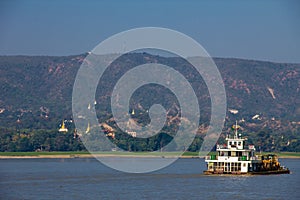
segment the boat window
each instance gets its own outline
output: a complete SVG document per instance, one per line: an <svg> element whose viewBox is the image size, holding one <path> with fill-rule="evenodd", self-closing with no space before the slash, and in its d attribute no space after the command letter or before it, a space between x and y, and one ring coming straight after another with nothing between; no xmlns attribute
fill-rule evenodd
<svg viewBox="0 0 300 200"><path fill-rule="evenodd" d="M228 172L230 169L230 163L225 162L224 164L225 168L224 166L224 171Z"/></svg>
<svg viewBox="0 0 300 200"><path fill-rule="evenodd" d="M238 146L241 146L241 142L238 142Z"/></svg>
<svg viewBox="0 0 300 200"><path fill-rule="evenodd" d="M239 171L239 164L237 163L231 163L231 171Z"/></svg>

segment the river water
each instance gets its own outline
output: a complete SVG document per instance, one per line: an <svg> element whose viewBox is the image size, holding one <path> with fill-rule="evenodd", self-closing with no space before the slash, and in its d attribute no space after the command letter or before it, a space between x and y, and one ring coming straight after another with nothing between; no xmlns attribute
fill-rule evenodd
<svg viewBox="0 0 300 200"><path fill-rule="evenodd" d="M250 200L264 199L268 200L275 199L300 199L300 159L280 159L281 164L288 167L292 172L292 174L256 176L206 176L201 174L205 168L205 164L203 159L180 159L168 167L155 172L144 174L132 174L116 171L105 166L96 160L91 158L75 158L71 159L4 159L0 160L0 199L26 199L30 200L35 199L99 199L204 199L208 200L221 199L252 199Z"/></svg>

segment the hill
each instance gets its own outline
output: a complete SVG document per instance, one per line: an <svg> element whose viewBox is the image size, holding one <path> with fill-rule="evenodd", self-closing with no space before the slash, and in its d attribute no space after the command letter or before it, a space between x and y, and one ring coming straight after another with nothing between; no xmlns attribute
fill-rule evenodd
<svg viewBox="0 0 300 200"><path fill-rule="evenodd" d="M62 119L66 119L67 126L70 130L74 128L72 121L72 89L76 74L86 55L87 54L63 57L37 56L0 56L0 103L1 151L9 150L9 143L29 139L23 146L29 145L31 150L44 145L49 135L51 140L48 145L48 150L53 150L57 147L57 143L68 143L64 146L60 145L60 150L74 150L74 145L83 149L79 142L74 143L71 137L63 137L58 142L58 138L62 136L57 132ZM276 63L250 60L213 58L223 78L227 95L228 110L224 130L225 134L233 123L238 120L244 131L249 137L250 142L258 143L263 151L300 151L300 138L299 134L300 128L300 101L299 97L300 89L300 64ZM201 139L201 131L205 131L210 115L210 101L206 86L201 77L195 76L195 71L183 59L172 57L163 57L142 53L134 53L122 56L112 64L107 72L109 80L104 78L100 80L99 85L106 85L97 89L96 101L100 102L96 108L100 120L106 121L111 119L108 103L112 89L117 80L128 70L135 66L145 63L159 63L171 66L182 73L191 83L194 88L198 88L196 94L200 103L203 115L200 121L203 125L198 132ZM149 124L149 117L145 112L152 103L161 103L170 110L174 104L172 94L157 85L152 85L136 92L131 102L131 108L143 114L136 120L142 124ZM33 136L38 134L47 133L38 141L32 141ZM151 98L142 98L151 91ZM169 134L174 130L172 128L164 131ZM221 140L225 137L222 135Z"/></svg>

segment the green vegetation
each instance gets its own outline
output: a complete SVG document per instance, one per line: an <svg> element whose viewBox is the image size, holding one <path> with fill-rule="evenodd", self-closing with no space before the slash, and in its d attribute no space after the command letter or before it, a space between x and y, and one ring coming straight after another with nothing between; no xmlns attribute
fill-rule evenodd
<svg viewBox="0 0 300 200"><path fill-rule="evenodd" d="M8 129L0 128L0 152L36 152L38 153L62 151L86 151L86 148L78 137L74 137L74 130L69 130L69 132L65 133L58 132L58 130L21 130L17 132L13 130ZM130 137L129 135L121 133L116 133L115 139L110 140L120 148L126 151L137 152L151 152L156 151L168 144L172 137L165 133L161 133L157 135L147 139L137 138ZM194 141L188 149L190 151L198 151L201 146L202 139L197 136ZM110 151L112 147L107 147L106 150ZM94 146L99 146L99 143ZM93 140L89 141L93 143ZM99 151L96 148L95 151Z"/></svg>
<svg viewBox="0 0 300 200"><path fill-rule="evenodd" d="M44 155L48 156L55 155L53 156L60 155L89 155L90 153L86 151L63 151L58 152L0 152L0 156L46 156Z"/></svg>
<svg viewBox="0 0 300 200"><path fill-rule="evenodd" d="M300 152L280 152L278 153L274 153L276 154L280 157L299 157L300 159Z"/></svg>
<svg viewBox="0 0 300 200"><path fill-rule="evenodd" d="M82 143L79 139L74 137L72 133L60 133L56 130L21 130L17 132L13 130L8 129L0 128L0 152L19 152L50 151L79 151L86 150Z"/></svg>

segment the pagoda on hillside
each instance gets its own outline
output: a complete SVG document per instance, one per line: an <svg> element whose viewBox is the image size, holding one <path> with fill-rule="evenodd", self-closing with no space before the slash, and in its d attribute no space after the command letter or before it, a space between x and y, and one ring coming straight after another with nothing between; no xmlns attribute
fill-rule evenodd
<svg viewBox="0 0 300 200"><path fill-rule="evenodd" d="M59 131L60 132L68 132L68 130L65 126L65 124L63 120L60 128Z"/></svg>

